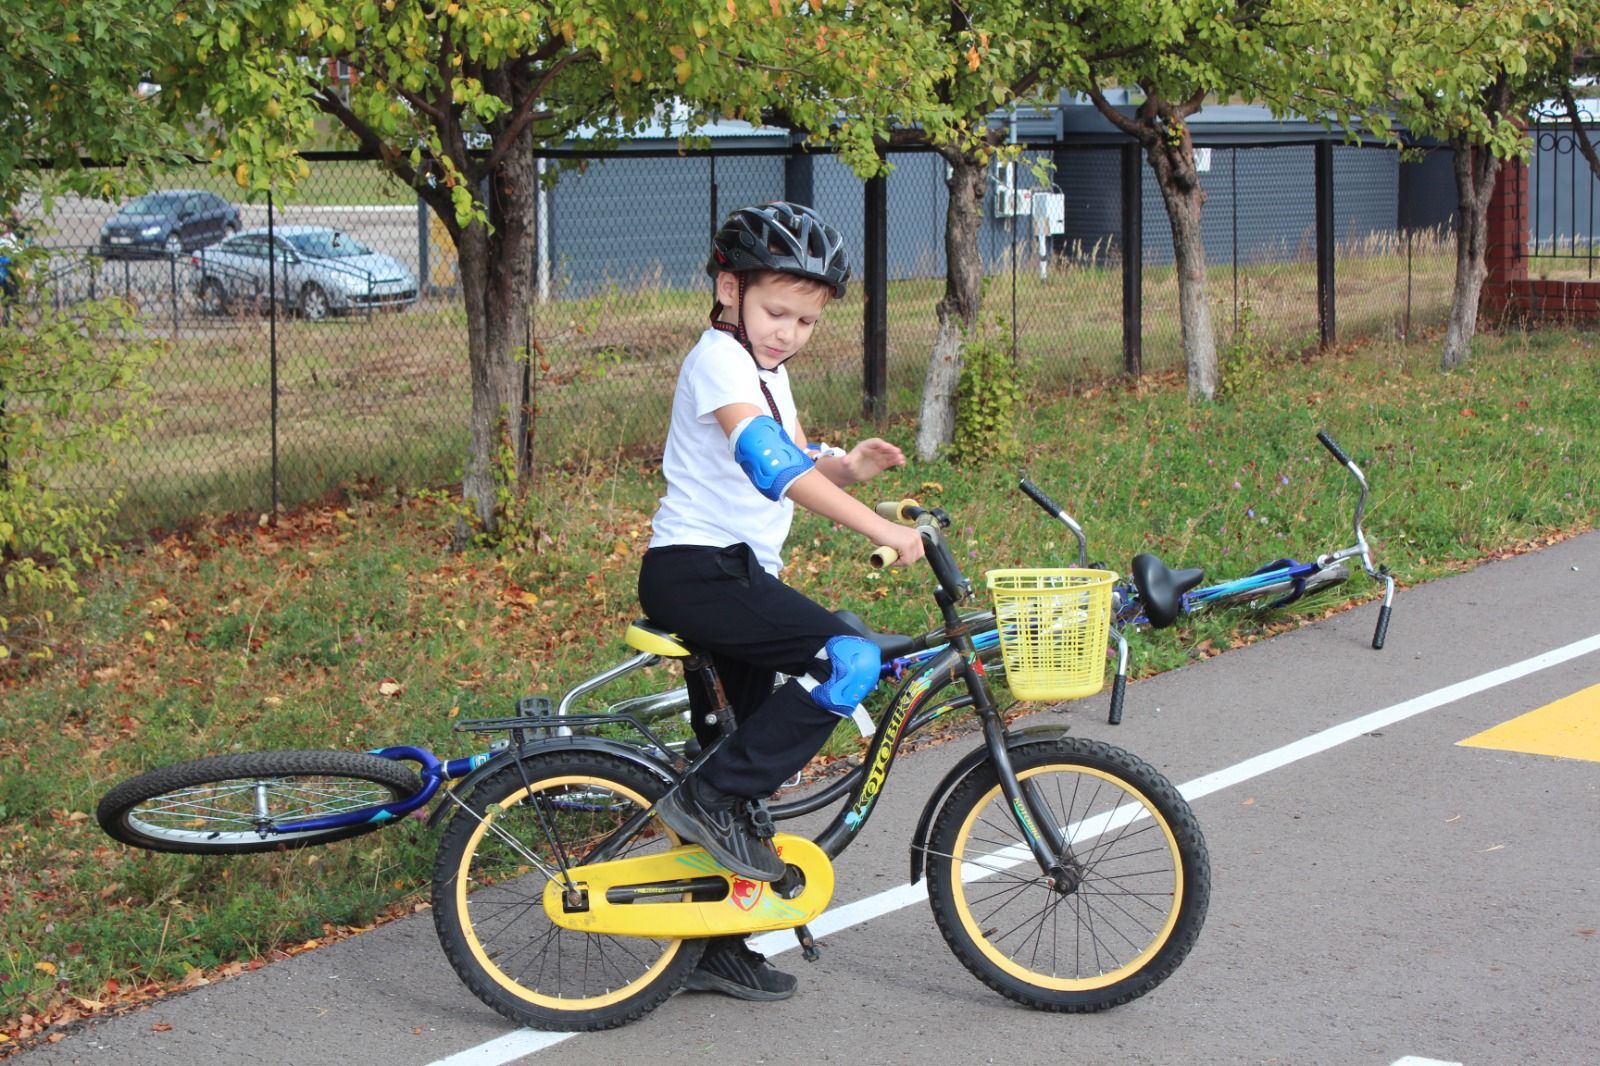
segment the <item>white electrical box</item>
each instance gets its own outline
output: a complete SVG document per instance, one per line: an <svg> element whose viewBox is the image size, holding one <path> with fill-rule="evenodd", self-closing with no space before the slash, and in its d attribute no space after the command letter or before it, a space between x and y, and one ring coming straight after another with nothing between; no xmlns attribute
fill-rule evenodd
<svg viewBox="0 0 1600 1066"><path fill-rule="evenodd" d="M994 216L998 218L1011 217L1026 217L1032 214L1035 193L1034 189L1012 189L1002 186L995 189Z"/></svg>
<svg viewBox="0 0 1600 1066"><path fill-rule="evenodd" d="M1065 217L1064 194L1057 192L1036 192L1032 197L1031 208L1035 231L1042 234L1057 235L1065 233Z"/></svg>

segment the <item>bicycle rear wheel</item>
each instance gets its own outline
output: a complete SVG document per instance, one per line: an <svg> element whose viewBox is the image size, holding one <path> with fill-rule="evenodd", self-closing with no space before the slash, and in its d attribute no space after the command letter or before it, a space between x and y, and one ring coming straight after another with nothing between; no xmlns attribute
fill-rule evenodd
<svg viewBox="0 0 1600 1066"><path fill-rule="evenodd" d="M640 1017L670 996L690 975L703 953L705 941L596 934L562 928L551 922L542 905L548 870L581 865L589 851L665 791L663 782L639 766L599 752L578 750L540 756L512 763L477 786L452 819L440 843L434 873L432 900L436 930L446 954L461 979L485 1004L514 1022L546 1030L595 1030L616 1027ZM657 821L646 825L615 858L630 858L670 849L680 842Z"/></svg>
<svg viewBox="0 0 1600 1066"><path fill-rule="evenodd" d="M422 787L415 773L402 763L364 753L308 750L284 750L215 756L163 767L128 780L110 790L97 805L97 820L105 832L123 843L153 851L217 855L268 852L333 842L372 831L388 823L377 820L330 828L278 831L281 826L380 806L413 796Z"/></svg>
<svg viewBox="0 0 1600 1066"><path fill-rule="evenodd" d="M1187 803L1159 772L1128 752L1100 742L1068 737L1013 749L1016 775L1035 795L1069 843L1062 862L1070 874L1054 885L1040 870L1011 813L992 764L979 764L951 793L934 823L927 866L930 902L941 933L962 963L989 987L1020 1003L1048 1011L1086 1013L1121 1005L1150 991L1174 972L1195 944L1209 903L1209 859L1199 826Z"/></svg>
<svg viewBox="0 0 1600 1066"><path fill-rule="evenodd" d="M1285 573L1284 578L1250 588L1229 592L1207 599L1206 603L1218 606L1244 606L1251 605L1276 606L1278 601L1292 595L1297 599L1342 583L1350 577L1349 571L1342 562L1312 572L1303 578L1303 589L1295 596L1295 581Z"/></svg>

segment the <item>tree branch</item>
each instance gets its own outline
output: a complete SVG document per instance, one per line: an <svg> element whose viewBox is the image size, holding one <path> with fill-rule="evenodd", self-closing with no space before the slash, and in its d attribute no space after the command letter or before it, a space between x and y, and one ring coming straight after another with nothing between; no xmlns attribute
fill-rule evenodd
<svg viewBox="0 0 1600 1066"><path fill-rule="evenodd" d="M1143 144L1146 140L1146 135L1140 123L1116 111L1107 100L1094 77L1092 68L1090 72L1091 81L1088 94L1092 103L1099 112L1119 130Z"/></svg>
<svg viewBox="0 0 1600 1066"><path fill-rule="evenodd" d="M495 145L484 165L486 171L493 172L529 124L536 119L548 119L552 113L548 111L533 112L534 105L541 97L545 89L563 68L578 60L592 58L596 53L590 49L580 49L567 52L541 74L529 88L523 100L518 104L502 135L495 138Z"/></svg>
<svg viewBox="0 0 1600 1066"><path fill-rule="evenodd" d="M1589 137L1569 82L1564 81L1562 85L1561 96L1573 127L1574 134L1581 152L1597 178L1600 178L1600 155Z"/></svg>

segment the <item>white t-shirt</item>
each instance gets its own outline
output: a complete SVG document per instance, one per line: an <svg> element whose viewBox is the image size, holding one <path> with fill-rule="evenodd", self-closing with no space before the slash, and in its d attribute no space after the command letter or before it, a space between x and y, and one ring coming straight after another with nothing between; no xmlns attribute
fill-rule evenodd
<svg viewBox="0 0 1600 1066"><path fill-rule="evenodd" d="M764 380L778 408L784 430L794 439L799 423L786 369L762 370L735 338L708 328L683 362L677 381L662 464L668 487L653 518L652 547L683 545L724 547L741 542L749 544L761 566L776 576L782 564L781 551L792 521L794 505L787 497L775 502L760 494L733 458L727 437L714 415L715 410L733 403L753 404L762 414L772 414L759 385Z"/></svg>

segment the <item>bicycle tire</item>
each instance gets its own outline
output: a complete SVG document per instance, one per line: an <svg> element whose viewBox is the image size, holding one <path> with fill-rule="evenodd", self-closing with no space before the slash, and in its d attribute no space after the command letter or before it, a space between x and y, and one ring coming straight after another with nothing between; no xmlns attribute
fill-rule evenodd
<svg viewBox="0 0 1600 1066"><path fill-rule="evenodd" d="M107 834L123 843L153 851L208 855L231 855L278 851L334 842L377 830L387 821L363 821L347 826L277 833L268 827L391 803L416 795L422 786L414 771L402 763L365 753L311 750L282 750L214 756L162 767L123 782L106 793L97 806L97 821Z"/></svg>
<svg viewBox="0 0 1600 1066"><path fill-rule="evenodd" d="M689 978L705 949L703 939L653 939L585 933L556 926L546 916L541 898L548 878L533 868L524 851L556 866L563 851L572 865L582 864L583 843L598 841L664 792L662 781L638 766L596 751L548 753L508 765L475 788L452 818L440 842L433 875L432 910L442 948L459 977L483 1003L518 1024L546 1030L587 1031L613 1028L640 1018L665 1000ZM676 846L678 840L657 821L643 829L620 858Z"/></svg>
<svg viewBox="0 0 1600 1066"><path fill-rule="evenodd" d="M1275 601L1293 592L1295 582L1290 577L1285 579L1248 589L1224 594L1205 601L1208 605L1232 607L1263 603L1263 601ZM1304 578L1304 588L1298 599L1349 580L1350 573L1343 563L1337 563L1331 566L1322 568Z"/></svg>
<svg viewBox="0 0 1600 1066"><path fill-rule="evenodd" d="M941 934L966 968L996 992L1027 1006L1053 1012L1090 1013L1121 1005L1149 992L1176 971L1197 940L1208 907L1210 888L1209 858L1199 825L1185 800L1160 772L1130 753L1101 742L1067 737L1014 748L1012 759L1018 778L1031 784L1064 833L1071 833L1079 884L1058 890L1046 881L1010 813L993 765L982 762L953 789L933 824L927 868L930 903Z"/></svg>

